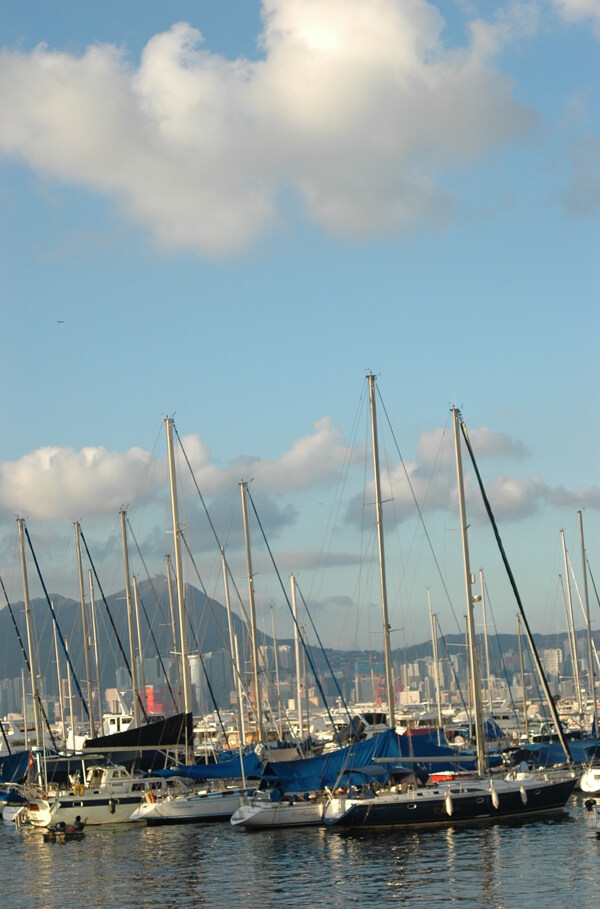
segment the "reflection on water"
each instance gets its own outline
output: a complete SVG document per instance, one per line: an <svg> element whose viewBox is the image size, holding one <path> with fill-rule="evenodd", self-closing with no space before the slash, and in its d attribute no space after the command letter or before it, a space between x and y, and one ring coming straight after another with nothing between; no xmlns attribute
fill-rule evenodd
<svg viewBox="0 0 600 909"><path fill-rule="evenodd" d="M564 813L541 821L413 831L342 832L324 828L248 832L223 824L147 828L129 825L89 829L81 842L46 844L39 833L16 831L12 825L0 825L0 849L3 857L2 906L8 909L62 909L66 905L84 909L140 909L179 909L241 905L248 909L294 909L301 906L345 907L362 905L427 907L431 909L456 905L466 909L521 909L529 894L538 905L554 906L565 901L579 909L597 909L600 886L600 841L595 838L592 817L584 808L582 797L574 797Z"/></svg>

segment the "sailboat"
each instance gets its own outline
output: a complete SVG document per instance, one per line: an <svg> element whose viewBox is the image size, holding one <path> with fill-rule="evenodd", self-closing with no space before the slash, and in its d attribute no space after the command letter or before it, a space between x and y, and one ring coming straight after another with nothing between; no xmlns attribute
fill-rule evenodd
<svg viewBox="0 0 600 909"><path fill-rule="evenodd" d="M484 736L482 701L476 650L473 602L459 428L467 433L457 408L452 408L461 526L469 634L470 660L477 748L477 776L471 779L450 781L432 786L390 786L375 790L371 787L358 787L345 793L335 793L324 809L323 820L326 825L345 827L366 827L438 825L529 816L562 809L577 783L572 768L561 774L532 773L516 770L500 778L488 774ZM378 475L374 402L374 377L369 375L376 480ZM378 526L381 527L381 502L379 485L376 481ZM393 689L388 689L390 712L393 716ZM384 626L387 621L384 596ZM384 579L384 567L382 563L381 572Z"/></svg>

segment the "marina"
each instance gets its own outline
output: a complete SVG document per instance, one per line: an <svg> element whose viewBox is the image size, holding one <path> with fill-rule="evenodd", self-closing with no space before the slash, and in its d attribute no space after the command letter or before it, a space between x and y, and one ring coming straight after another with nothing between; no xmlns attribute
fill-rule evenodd
<svg viewBox="0 0 600 909"><path fill-rule="evenodd" d="M534 822L484 823L466 828L457 825L435 830L345 832L325 827L245 831L223 824L148 827L131 824L86 828L84 840L61 845L45 843L38 832L19 831L12 825L0 824L0 847L4 867L11 870L3 879L3 905L12 909L64 909L66 894L75 894L79 909L106 909L107 905L128 909L186 909L197 906L226 907L242 904L250 909L317 906L422 906L428 909L458 905L467 909L519 909L535 895L536 904L552 906L567 904L581 909L596 909L600 887L600 841L596 838L593 813L586 811L582 795L572 795L564 811Z"/></svg>

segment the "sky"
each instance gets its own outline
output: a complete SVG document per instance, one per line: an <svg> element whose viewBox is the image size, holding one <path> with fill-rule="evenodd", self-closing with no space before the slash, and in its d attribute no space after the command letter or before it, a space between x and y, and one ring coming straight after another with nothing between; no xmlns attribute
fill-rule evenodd
<svg viewBox="0 0 600 909"><path fill-rule="evenodd" d="M533 631L553 634L565 628L566 573L561 538L564 529L577 626L582 628L584 593L578 511L583 514L593 628L600 617L592 581L600 572L600 514L598 390L600 190L600 0L544 0L485 3L474 0L133 0L96 4L23 2L0 5L0 300L3 384L0 456L0 573L12 602L24 598L16 517L24 517L48 591L78 597L73 522L80 522L106 594L124 588L119 509L127 509L131 570L140 577L161 572L172 543L164 417L175 418L181 518L193 562L184 550L186 579L223 602L219 549L203 511L204 500L244 601L247 579L239 483L249 483L251 550L259 623L283 637L292 632L286 595L292 574L324 645L381 649L381 607L376 549L366 375L376 375L392 647L429 638L429 600L445 635L463 630L465 606L450 408L460 407ZM486 522L469 463L464 463L472 570L484 572L488 626L513 633L517 609ZM30 595L42 589L28 551Z"/></svg>

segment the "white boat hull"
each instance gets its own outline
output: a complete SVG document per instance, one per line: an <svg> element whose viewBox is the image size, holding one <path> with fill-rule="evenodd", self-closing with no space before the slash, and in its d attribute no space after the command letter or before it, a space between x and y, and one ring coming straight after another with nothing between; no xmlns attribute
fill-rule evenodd
<svg viewBox="0 0 600 909"><path fill-rule="evenodd" d="M241 790L224 790L201 793L193 793L172 798L159 798L155 801L144 801L136 808L130 816L131 821L145 821L150 825L188 823L229 819L240 805L241 795Z"/></svg>
<svg viewBox="0 0 600 909"><path fill-rule="evenodd" d="M279 802L270 802L266 799L258 798L251 798L246 803L241 805L231 818L231 825L249 828L264 828L320 825L323 820L323 802L321 798L294 801L286 800Z"/></svg>
<svg viewBox="0 0 600 909"><path fill-rule="evenodd" d="M600 793L600 768L591 768L580 777L579 784L581 791L591 794L595 794Z"/></svg>

